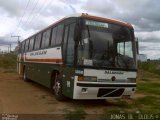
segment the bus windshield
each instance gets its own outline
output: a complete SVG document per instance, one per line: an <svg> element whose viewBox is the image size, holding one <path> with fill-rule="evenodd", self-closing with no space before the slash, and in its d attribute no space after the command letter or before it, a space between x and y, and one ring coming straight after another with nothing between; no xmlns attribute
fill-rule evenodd
<svg viewBox="0 0 160 120"><path fill-rule="evenodd" d="M101 67L110 68L115 68L130 69L134 69L136 68L135 59L135 53L134 46L133 41L134 43L134 37L133 30L130 28L125 26L102 22L90 20L85 19L83 22L82 30L81 39L78 43L77 64L83 66Z"/></svg>

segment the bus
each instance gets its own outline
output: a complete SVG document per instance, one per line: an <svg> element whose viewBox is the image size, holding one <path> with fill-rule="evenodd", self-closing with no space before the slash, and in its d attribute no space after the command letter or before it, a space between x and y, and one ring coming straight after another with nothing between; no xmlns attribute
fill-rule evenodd
<svg viewBox="0 0 160 120"><path fill-rule="evenodd" d="M54 93L56 100L64 100L65 98L78 99L101 99L130 98L134 94L136 89L137 67L137 55L136 42L134 34L134 30L131 24L113 19L101 17L90 15L86 13L76 14L64 18L42 30L34 34L21 42L19 46L18 63L17 65L19 74L22 75L25 81L30 80L34 81L38 83L51 89Z"/></svg>

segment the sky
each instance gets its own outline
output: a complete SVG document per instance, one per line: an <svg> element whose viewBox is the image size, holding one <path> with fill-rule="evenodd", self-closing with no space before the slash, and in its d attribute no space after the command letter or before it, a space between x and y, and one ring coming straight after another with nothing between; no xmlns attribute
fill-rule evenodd
<svg viewBox="0 0 160 120"><path fill-rule="evenodd" d="M10 37L13 36L21 36L20 39L21 41L36 32L44 28L58 20L68 15L76 13L87 13L93 15L104 17L108 17L111 18L130 23L133 25L135 32L135 37L138 37L140 54L146 54L148 59L155 59L160 58L160 12L159 14L160 8L160 0L0 0L0 50L7 49L7 45L11 43L14 50L17 41L17 37Z"/></svg>

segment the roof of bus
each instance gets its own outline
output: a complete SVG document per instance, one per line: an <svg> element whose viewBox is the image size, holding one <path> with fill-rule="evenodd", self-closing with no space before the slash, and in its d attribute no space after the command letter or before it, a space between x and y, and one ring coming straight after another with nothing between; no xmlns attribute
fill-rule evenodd
<svg viewBox="0 0 160 120"><path fill-rule="evenodd" d="M108 18L101 17L97 16L90 15L86 13L76 13L78 14L73 14L66 17L64 18L75 17L81 17L91 19L103 21L115 23L119 24L133 28L132 25L126 22L123 22L119 20Z"/></svg>
<svg viewBox="0 0 160 120"><path fill-rule="evenodd" d="M26 41L29 37L30 38L39 33L46 29L47 29L56 24L64 20L65 19L73 17L79 17L91 19L96 20L110 22L122 25L127 26L133 28L131 24L117 20L109 18L105 18L97 16L90 15L86 13L75 13L77 14L73 14L65 17L56 22L41 30L30 36L25 39Z"/></svg>

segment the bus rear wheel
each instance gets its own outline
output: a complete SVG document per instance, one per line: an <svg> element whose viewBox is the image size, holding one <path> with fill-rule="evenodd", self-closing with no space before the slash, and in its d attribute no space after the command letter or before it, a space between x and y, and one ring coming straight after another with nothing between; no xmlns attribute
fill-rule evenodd
<svg viewBox="0 0 160 120"><path fill-rule="evenodd" d="M57 100L61 101L65 100L65 98L63 94L62 93L62 81L59 75L58 74L57 72L54 77L54 84L52 88L54 89L54 93Z"/></svg>
<svg viewBox="0 0 160 120"><path fill-rule="evenodd" d="M27 77L27 72L25 68L24 67L23 74L23 79L24 81L28 81L29 79Z"/></svg>

